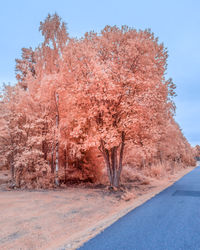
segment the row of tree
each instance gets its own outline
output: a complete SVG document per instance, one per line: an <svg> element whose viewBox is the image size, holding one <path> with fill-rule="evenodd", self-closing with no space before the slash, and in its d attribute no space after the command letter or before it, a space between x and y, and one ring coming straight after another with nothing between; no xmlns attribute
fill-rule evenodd
<svg viewBox="0 0 200 250"><path fill-rule="evenodd" d="M1 160L11 168L13 185L26 185L33 184L37 187L44 187L71 180L96 181L101 174L103 158L111 186L118 187L122 170L124 153L127 161L134 166L141 166L144 162L147 166L156 161L164 161L179 162L186 165L194 164L194 153L174 119L175 106L173 102L175 86L171 79L166 79L165 75L167 67L167 51L150 30L140 31L124 26L120 28L107 26L98 34L93 32L87 33L80 39L70 38L67 32L66 27L57 14L47 16L45 21L40 23L40 30L45 40L35 50L22 48L22 58L16 60L16 76L18 83L14 86L5 86L0 103L0 140Z"/></svg>

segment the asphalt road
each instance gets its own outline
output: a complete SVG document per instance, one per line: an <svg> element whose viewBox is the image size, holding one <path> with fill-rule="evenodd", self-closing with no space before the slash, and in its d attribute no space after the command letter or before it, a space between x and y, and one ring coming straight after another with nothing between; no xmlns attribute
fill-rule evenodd
<svg viewBox="0 0 200 250"><path fill-rule="evenodd" d="M101 233L83 245L80 249L84 250L120 250L128 250L200 250L200 167L197 167L191 172L153 198L137 208L133 210L106 229Z"/></svg>

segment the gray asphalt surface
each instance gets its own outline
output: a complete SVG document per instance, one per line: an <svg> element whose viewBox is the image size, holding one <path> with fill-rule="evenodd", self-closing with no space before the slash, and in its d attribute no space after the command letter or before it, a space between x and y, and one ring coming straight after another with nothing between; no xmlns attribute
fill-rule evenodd
<svg viewBox="0 0 200 250"><path fill-rule="evenodd" d="M83 250L117 250L121 249L126 250L132 249L133 250L200 250L200 167L197 167L191 172L153 198L137 208L133 210L106 229L101 233L83 245L80 249Z"/></svg>

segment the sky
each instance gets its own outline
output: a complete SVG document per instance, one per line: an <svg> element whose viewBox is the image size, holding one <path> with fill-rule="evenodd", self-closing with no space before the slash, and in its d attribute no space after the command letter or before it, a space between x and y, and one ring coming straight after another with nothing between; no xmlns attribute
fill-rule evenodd
<svg viewBox="0 0 200 250"><path fill-rule="evenodd" d="M169 53L167 76L172 78L177 87L176 91L178 96L174 99L177 107L176 114L176 120L179 124L185 136L192 145L200 144L200 38L200 0L112 0L75 0L71 1L67 0L0 0L0 29L1 33L0 42L0 86L4 83L16 84L15 75L15 58L21 58L21 47L30 47L35 48L43 40L38 29L41 21L45 19L49 12L51 14L57 13L67 25L69 33L71 37L81 37L84 33L92 30L98 32L107 25L127 25L136 29L143 29L150 28L159 39L167 48Z"/></svg>

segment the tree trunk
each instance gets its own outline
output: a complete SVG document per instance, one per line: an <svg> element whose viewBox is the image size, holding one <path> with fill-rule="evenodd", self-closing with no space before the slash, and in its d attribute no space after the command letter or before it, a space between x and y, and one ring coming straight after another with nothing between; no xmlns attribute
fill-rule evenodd
<svg viewBox="0 0 200 250"><path fill-rule="evenodd" d="M14 165L12 161L11 163L11 175L12 181L14 184Z"/></svg>
<svg viewBox="0 0 200 250"><path fill-rule="evenodd" d="M14 172L15 168L14 170L14 165L12 160L11 159L9 163L10 167L11 175L11 181L13 186L15 183L15 170Z"/></svg>
<svg viewBox="0 0 200 250"><path fill-rule="evenodd" d="M59 161L58 157L59 159L58 155L59 156L58 152L58 148L59 146L57 141L56 146L56 158L55 162L56 164L55 173L56 171L55 176L55 183L58 187L59 185L58 171L59 165L57 164L59 164L58 160Z"/></svg>
<svg viewBox="0 0 200 250"><path fill-rule="evenodd" d="M44 155L44 160L47 160L47 145L46 141L43 141L42 144L42 151Z"/></svg>
<svg viewBox="0 0 200 250"><path fill-rule="evenodd" d="M120 146L116 146L112 148L109 150L105 148L105 144L103 140L101 140L101 145L99 149L103 155L107 170L108 176L110 183L111 187L113 187L118 188L120 183L120 178L122 169L122 165L124 149L125 143L124 144L125 138L125 134L126 133L122 132L121 139L121 144Z"/></svg>
<svg viewBox="0 0 200 250"><path fill-rule="evenodd" d="M51 158L51 172L53 175L54 171L54 141L52 145Z"/></svg>
<svg viewBox="0 0 200 250"><path fill-rule="evenodd" d="M56 138L56 167L55 172L56 170L55 177L55 183L58 187L59 185L58 171L59 169L59 148L58 135ZM58 107L59 97L57 93L55 93L56 103L56 128L58 133L59 123L59 114Z"/></svg>
<svg viewBox="0 0 200 250"><path fill-rule="evenodd" d="M64 183L66 183L67 179L66 172L67 166L68 168L68 163L66 149L64 149Z"/></svg>

